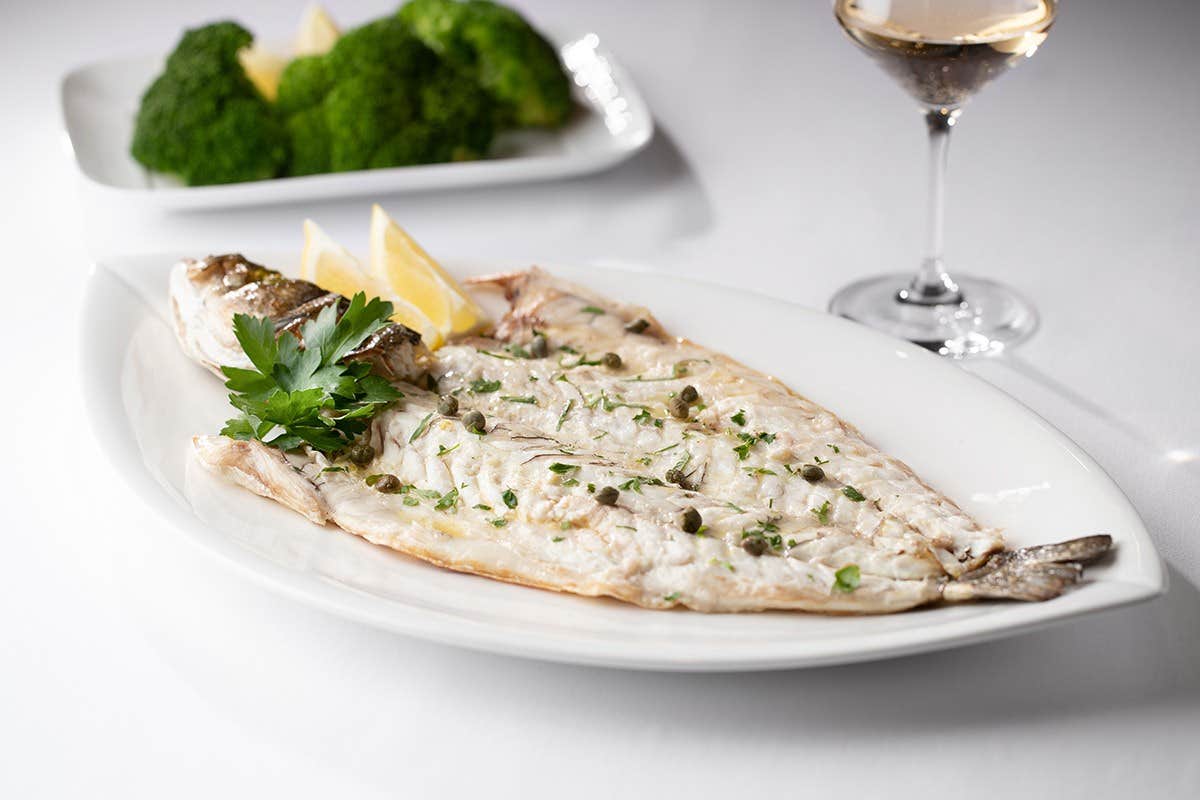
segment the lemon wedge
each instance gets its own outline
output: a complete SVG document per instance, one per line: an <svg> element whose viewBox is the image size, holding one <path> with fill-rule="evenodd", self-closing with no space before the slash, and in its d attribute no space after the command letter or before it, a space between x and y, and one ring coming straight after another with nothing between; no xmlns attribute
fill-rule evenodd
<svg viewBox="0 0 1200 800"><path fill-rule="evenodd" d="M247 77L264 98L271 102L276 100L281 75L287 63L287 59L255 43L237 52L237 57Z"/></svg>
<svg viewBox="0 0 1200 800"><path fill-rule="evenodd" d="M390 288L393 295L404 298L422 311L444 336L471 333L485 326L488 321L486 315L476 302L469 297L456 282L411 236L392 220L377 203L372 209L370 229L370 273L376 281Z"/></svg>
<svg viewBox="0 0 1200 800"><path fill-rule="evenodd" d="M294 50L296 56L321 55L329 51L340 37L339 29L322 6L314 3L307 7L302 17L300 27L295 41Z"/></svg>
<svg viewBox="0 0 1200 800"><path fill-rule="evenodd" d="M380 297L393 303L394 311L391 319L420 333L427 347L437 349L444 341L444 335L420 309L404 298L395 296L386 285L382 284L365 271L354 256L330 237L311 220L304 220L304 243L301 262L301 277L327 290L349 298L361 291L369 297Z"/></svg>

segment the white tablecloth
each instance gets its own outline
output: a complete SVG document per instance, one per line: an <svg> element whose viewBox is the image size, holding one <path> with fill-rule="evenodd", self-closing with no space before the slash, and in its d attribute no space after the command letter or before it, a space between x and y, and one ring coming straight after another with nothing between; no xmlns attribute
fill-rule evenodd
<svg viewBox="0 0 1200 800"><path fill-rule="evenodd" d="M232 14L269 39L289 35L301 2L35 3L6 6L3 18L0 223L6 247L3 500L5 515L0 561L0 797L217 797L640 796L664 798L754 796L1185 797L1200 791L1200 497L1199 147L1200 6L1179 2L1070 2L1042 53L985 92L965 115L952 144L948 252L952 266L1010 281L1034 299L1045 318L1040 333L1013 360L970 367L1032 407L1087 448L1131 496L1172 569L1165 598L994 644L865 665L775 674L680 676L566 667L462 651L374 631L292 603L227 570L146 511L99 454L81 415L75 321L91 258L130 251L297 248L305 215L351 246L364 246L369 199L221 212L164 214L102 201L79 187L60 132L56 83L66 68L95 58L164 50L184 26ZM632 162L597 177L527 186L377 198L433 252L448 257L634 264L736 284L822 307L835 287L872 272L912 268L921 241L925 153L921 120L901 92L839 35L826 2L530 2L521 4L546 27L598 33L636 75L661 127L657 140ZM335 17L348 24L391 9L391 4L329 0Z"/></svg>

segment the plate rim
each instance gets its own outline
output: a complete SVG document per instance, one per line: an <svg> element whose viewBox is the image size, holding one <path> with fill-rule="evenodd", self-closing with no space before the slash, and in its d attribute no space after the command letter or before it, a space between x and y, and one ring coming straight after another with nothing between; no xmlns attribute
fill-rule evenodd
<svg viewBox="0 0 1200 800"><path fill-rule="evenodd" d="M966 618L924 628L877 632L852 638L856 644L848 649L838 646L816 653L789 651L754 657L738 652L730 656L688 654L691 648L706 650L704 645L664 643L658 657L648 657L639 648L607 649L602 642L575 639L564 642L544 633L528 633L514 641L508 628L488 621L475 621L437 609L415 609L401 601L353 592L311 574L292 571L243 547L208 526L158 481L145 461L112 379L120 371L111 369L128 347L128 338L89 336L98 324L112 325L100 295L117 289L146 304L146 299L124 278L117 264L153 260L172 264L181 257L178 253L146 253L111 256L93 261L84 289L78 331L78 373L84 393L87 419L95 441L128 487L160 520L179 530L193 545L269 589L314 608L387 631L474 650L559 663L672 672L754 671L816 667L861 662L955 648L1040 630L1086 614L1116 609L1155 598L1167 591L1167 574L1161 557L1135 507L1114 480L1082 448L1025 404L974 374L959 369L983 391L994 392L1041 424L1041 429L1101 479L1127 504L1138 524L1131 533L1148 551L1139 580L1104 580L1105 594L1084 604L1065 596L1059 606L1013 605L1014 614L1000 619ZM649 274L742 294L860 329L856 324L760 292L663 272L594 265L588 268L619 274ZM914 345L867 330L888 346L899 347L916 357L941 362L940 358ZM1021 608L1033 613L1033 619L1021 620Z"/></svg>
<svg viewBox="0 0 1200 800"><path fill-rule="evenodd" d="M78 139L70 124L67 98L69 85L95 69L122 64L130 64L164 58L163 54L120 55L92 60L67 68L58 79L58 124L75 171L89 188L116 198L162 208L213 208L279 204L315 198L337 198L382 193L406 193L536 182L588 175L611 168L644 150L657 135L656 122L642 92L622 62L602 43L595 51L605 60L635 112L634 134L626 137L609 136L620 145L609 149L572 156L525 156L304 175L224 184L154 188L123 186L103 181L85 169L77 154ZM552 32L548 37L557 49L593 34L589 31L571 37ZM455 168L448 179L431 184L404 182L405 177L418 180L424 176L442 174L447 167ZM594 108L586 107L586 114L598 116Z"/></svg>

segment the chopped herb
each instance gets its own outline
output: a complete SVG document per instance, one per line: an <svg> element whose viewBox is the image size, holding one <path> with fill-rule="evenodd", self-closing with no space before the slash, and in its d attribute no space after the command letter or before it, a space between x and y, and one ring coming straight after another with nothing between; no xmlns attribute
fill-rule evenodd
<svg viewBox="0 0 1200 800"><path fill-rule="evenodd" d="M642 408L639 413L632 418L632 422L643 424L650 424L660 428L663 426L663 420L652 416L647 408Z"/></svg>
<svg viewBox="0 0 1200 800"><path fill-rule="evenodd" d="M744 509L743 509L731 502L726 502L725 505L728 508L738 513L746 513Z"/></svg>
<svg viewBox="0 0 1200 800"><path fill-rule="evenodd" d="M739 409L737 413L731 416L731 421L740 426L744 426L746 423L746 418L744 409Z"/></svg>
<svg viewBox="0 0 1200 800"><path fill-rule="evenodd" d="M591 483L587 483L587 489L588 493L590 493L595 494L596 490L595 484Z"/></svg>
<svg viewBox="0 0 1200 800"><path fill-rule="evenodd" d="M834 586L835 590L848 593L854 591L860 584L861 577L860 568L856 565L852 564L841 568L835 572L835 582Z"/></svg>
<svg viewBox="0 0 1200 800"><path fill-rule="evenodd" d="M514 509L518 506L518 501L517 497L511 488L507 488L502 495L502 499L507 508Z"/></svg>
<svg viewBox="0 0 1200 800"><path fill-rule="evenodd" d="M641 494L643 485L662 486L665 484L659 478L636 476L617 486L621 490L626 490Z"/></svg>
<svg viewBox="0 0 1200 800"><path fill-rule="evenodd" d="M512 360L514 359L510 356L494 352L481 348L477 351L483 354L495 358L505 360Z"/></svg>
<svg viewBox="0 0 1200 800"><path fill-rule="evenodd" d="M590 305L589 305L582 308L580 312L596 315L602 315L606 313L604 309Z"/></svg>
<svg viewBox="0 0 1200 800"><path fill-rule="evenodd" d="M471 382L470 387L470 391L475 394L480 394L493 393L497 391L501 388L501 381L497 380L489 381L481 378Z"/></svg>
<svg viewBox="0 0 1200 800"><path fill-rule="evenodd" d="M443 445L439 445L438 451L436 455L439 457L450 453L459 448L461 443L457 443L451 447L447 448Z"/></svg>
<svg viewBox="0 0 1200 800"><path fill-rule="evenodd" d="M666 452L679 446L679 443L675 443L664 447L657 450L652 451L652 454L660 454Z"/></svg>
<svg viewBox="0 0 1200 800"><path fill-rule="evenodd" d="M735 568L730 562L717 559L718 558L714 557L710 559L709 564L715 566L721 566L727 569L731 572L736 572Z"/></svg>
<svg viewBox="0 0 1200 800"><path fill-rule="evenodd" d="M827 448L828 446L835 454L839 454L841 449L837 446L833 444L827 444Z"/></svg>
<svg viewBox="0 0 1200 800"><path fill-rule="evenodd" d="M473 506L474 509L481 510L489 511L493 510L492 506L484 504L477 504Z"/></svg>
<svg viewBox="0 0 1200 800"><path fill-rule="evenodd" d="M560 529L564 531L570 530L572 526L569 521L561 521L560 524Z"/></svg>
<svg viewBox="0 0 1200 800"><path fill-rule="evenodd" d="M419 500L415 496L409 495L404 497L402 502L406 506L416 506L419 504Z"/></svg>
<svg viewBox="0 0 1200 800"><path fill-rule="evenodd" d="M842 494L851 500L857 502L863 502L866 498L862 493L854 487L849 485L847 485L842 488Z"/></svg>
<svg viewBox="0 0 1200 800"><path fill-rule="evenodd" d="M564 344L559 346L560 351L576 355L579 355L579 351L572 347Z"/></svg>
<svg viewBox="0 0 1200 800"><path fill-rule="evenodd" d="M830 504L827 499L818 509L810 509L810 513L816 516L821 524L829 524Z"/></svg>
<svg viewBox="0 0 1200 800"><path fill-rule="evenodd" d="M435 510L445 510L453 508L457 505L459 498L459 490L454 488L439 497L438 502L434 505Z"/></svg>
<svg viewBox="0 0 1200 800"><path fill-rule="evenodd" d="M581 366L595 366L599 365L603 362L598 359L588 359L586 354L581 354L574 363L567 363L560 357L558 365L565 369L572 369Z"/></svg>
<svg viewBox="0 0 1200 800"><path fill-rule="evenodd" d="M616 525L615 527L629 530L634 531L636 532L637 528L632 526L624 525Z"/></svg>
<svg viewBox="0 0 1200 800"><path fill-rule="evenodd" d="M571 487L579 485L579 481L574 478L569 478L561 482L561 485L565 487Z"/></svg>
<svg viewBox="0 0 1200 800"><path fill-rule="evenodd" d="M532 358L531 354L523 347L519 344L515 344L508 345L505 349L515 357L522 359L528 359Z"/></svg>
<svg viewBox="0 0 1200 800"><path fill-rule="evenodd" d="M504 401L515 403L538 405L536 398L532 395L520 396L503 395L499 398Z"/></svg>
<svg viewBox="0 0 1200 800"><path fill-rule="evenodd" d="M776 434L772 433L760 432L758 435L759 440L768 443L773 443L776 438Z"/></svg>
<svg viewBox="0 0 1200 800"><path fill-rule="evenodd" d="M381 479L386 475L384 474L373 474L366 477L364 481L367 486L372 487Z"/></svg>
<svg viewBox="0 0 1200 800"><path fill-rule="evenodd" d="M796 547L797 543L796 539L787 539L787 548L790 549Z"/></svg>
<svg viewBox="0 0 1200 800"><path fill-rule="evenodd" d="M560 431L562 428L565 421L572 410L575 402L574 399L570 399L557 419L556 431Z"/></svg>
<svg viewBox="0 0 1200 800"><path fill-rule="evenodd" d="M410 436L408 441L412 443L418 438L426 432L430 420L434 415L433 411L424 417Z"/></svg>
<svg viewBox="0 0 1200 800"><path fill-rule="evenodd" d="M552 472L559 475L563 475L579 469L578 465L567 464L559 462L555 462L549 465L548 469Z"/></svg>
<svg viewBox="0 0 1200 800"><path fill-rule="evenodd" d="M603 431L592 437L593 440L598 440L603 438L608 435L608 431Z"/></svg>
<svg viewBox="0 0 1200 800"><path fill-rule="evenodd" d="M331 472L348 472L347 468L343 466L331 466L325 468L321 470L322 473Z"/></svg>
<svg viewBox="0 0 1200 800"><path fill-rule="evenodd" d="M497 528L501 528L507 525L507 520L503 518L496 518L492 520L491 519L490 524Z"/></svg>
<svg viewBox="0 0 1200 800"><path fill-rule="evenodd" d="M664 596L663 601L672 602L678 599L681 595L680 591L676 591Z"/></svg>
<svg viewBox="0 0 1200 800"><path fill-rule="evenodd" d="M823 459L819 456L814 456L813 460L815 464L819 466L829 463L829 459Z"/></svg>
<svg viewBox="0 0 1200 800"><path fill-rule="evenodd" d="M748 475L768 475L775 476L777 473L769 469L762 467L752 467L744 469Z"/></svg>
<svg viewBox="0 0 1200 800"><path fill-rule="evenodd" d="M563 541L565 537L559 536L557 536L552 538L552 542L559 542Z"/></svg>

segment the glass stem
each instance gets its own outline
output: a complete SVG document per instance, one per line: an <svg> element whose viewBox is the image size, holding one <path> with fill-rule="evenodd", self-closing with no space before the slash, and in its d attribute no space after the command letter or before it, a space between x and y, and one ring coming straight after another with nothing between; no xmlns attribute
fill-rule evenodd
<svg viewBox="0 0 1200 800"><path fill-rule="evenodd" d="M926 305L958 304L964 299L957 285L945 270L943 259L945 196L945 179L950 133L961 111L957 109L940 108L928 110L925 115L929 136L929 169L928 222L926 252L919 271L908 288L900 291L897 297L903 302Z"/></svg>

